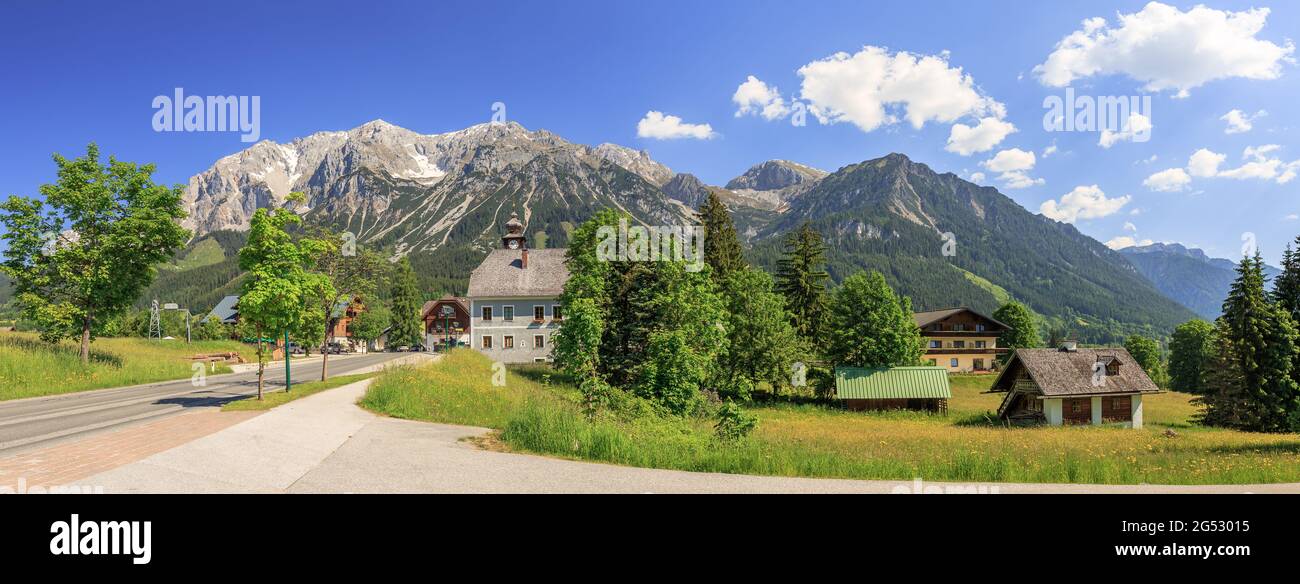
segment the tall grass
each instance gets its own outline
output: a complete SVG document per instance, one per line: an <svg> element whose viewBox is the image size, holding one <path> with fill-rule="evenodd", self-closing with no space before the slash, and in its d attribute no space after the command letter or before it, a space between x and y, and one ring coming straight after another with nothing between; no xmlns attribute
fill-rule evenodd
<svg viewBox="0 0 1300 584"><path fill-rule="evenodd" d="M182 341L161 341L138 338L101 338L92 342L90 364L84 367L80 361L79 346L69 341L53 345L42 342L35 334L7 332L0 334L0 400L50 395L187 378L192 375L190 356L195 354L234 351L244 351L247 358L250 354L246 345L231 341L203 341L187 345ZM215 373L230 372L228 367L218 366Z"/></svg>
<svg viewBox="0 0 1300 584"><path fill-rule="evenodd" d="M753 436L732 444L714 440L711 420L670 416L632 397L591 421L582 415L576 390L556 377L548 384L536 368L512 369L505 387L492 386L490 361L471 350L459 350L432 365L389 372L377 378L361 404L372 410L404 418L496 428L506 446L519 451L645 467L748 474L875 479L1135 484L1235 484L1300 481L1300 436L1254 434L1196 427L1187 420L1196 411L1187 395L1171 393L1148 397L1145 404L1147 428L1138 430L1110 427L1007 428L990 421L1002 395L983 393L992 381L991 376L954 376L949 417L910 412L870 413L849 412L821 405L776 405L750 408L761 420ZM1172 438L1163 432L1170 427L1178 430Z"/></svg>

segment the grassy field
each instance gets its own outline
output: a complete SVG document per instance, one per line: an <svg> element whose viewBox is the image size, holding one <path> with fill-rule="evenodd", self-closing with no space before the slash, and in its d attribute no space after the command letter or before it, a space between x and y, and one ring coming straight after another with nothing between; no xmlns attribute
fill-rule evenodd
<svg viewBox="0 0 1300 584"><path fill-rule="evenodd" d="M498 440L513 450L630 465L698 471L838 478L1129 484L1238 484L1300 481L1300 436L1257 434L1197 427L1188 420L1197 411L1187 394L1167 393L1144 399L1146 429L1136 430L1114 427L1005 428L991 421L1001 396L982 393L992 381L992 376L952 376L953 397L948 417L909 412L855 413L818 405L751 406L761 420L754 434L737 444L719 444L713 437L712 420L675 418L656 414L648 407L624 407L622 413L607 413L590 422L581 415L576 390L534 366L509 371L506 387L492 387L489 360L472 351L462 350L433 365L393 370L375 379L361 404L374 411L402 418L489 427L501 430Z"/></svg>
<svg viewBox="0 0 1300 584"><path fill-rule="evenodd" d="M315 394L325 390L331 389L373 377L376 373L364 373L362 374L345 375L329 378L324 381L316 381L294 384L292 390L287 392L280 388L273 391L264 392L263 400L259 401L254 396L224 404L221 411L255 411L268 410L283 404Z"/></svg>
<svg viewBox="0 0 1300 584"><path fill-rule="evenodd" d="M231 341L195 342L188 346L182 341L152 341L141 338L100 338L91 344L91 363L84 367L80 362L78 345L68 342L52 346L43 342L34 334L11 332L0 333L0 401L19 398L41 396L186 378L192 375L190 358L193 354L238 351L248 360L254 359L252 349L240 343ZM230 368L219 365L215 373L227 373Z"/></svg>

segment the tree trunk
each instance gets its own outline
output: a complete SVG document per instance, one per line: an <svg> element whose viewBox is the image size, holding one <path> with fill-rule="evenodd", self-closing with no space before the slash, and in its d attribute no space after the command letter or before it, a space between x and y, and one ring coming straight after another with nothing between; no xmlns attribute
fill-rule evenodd
<svg viewBox="0 0 1300 584"><path fill-rule="evenodd" d="M91 316L88 314L83 320L80 350L80 359L83 366L88 366L89 362L89 353L91 330Z"/></svg>
<svg viewBox="0 0 1300 584"><path fill-rule="evenodd" d="M260 402L263 398L263 384L265 364L264 353L264 348L265 344L260 337L262 331L258 330L258 349L257 354L259 363L258 376L258 396L257 398Z"/></svg>
<svg viewBox="0 0 1300 584"><path fill-rule="evenodd" d="M328 311L325 321L324 340L325 345L321 353L322 355L321 381L325 381L327 378L328 364L328 357L330 350L330 344L332 341L332 335L330 334L332 329Z"/></svg>

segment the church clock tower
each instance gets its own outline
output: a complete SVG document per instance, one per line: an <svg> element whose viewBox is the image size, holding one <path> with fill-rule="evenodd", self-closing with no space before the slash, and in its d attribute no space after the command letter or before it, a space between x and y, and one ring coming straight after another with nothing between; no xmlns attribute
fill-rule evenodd
<svg viewBox="0 0 1300 584"><path fill-rule="evenodd" d="M517 212L512 212L510 219L506 224L507 235L503 236L502 241L504 249L518 250L527 249L527 244L526 236L523 234L524 226L519 220Z"/></svg>

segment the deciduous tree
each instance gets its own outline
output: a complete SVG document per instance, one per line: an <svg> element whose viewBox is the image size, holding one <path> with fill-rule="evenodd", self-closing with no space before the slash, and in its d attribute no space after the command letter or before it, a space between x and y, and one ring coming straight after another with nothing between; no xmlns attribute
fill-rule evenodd
<svg viewBox="0 0 1300 584"><path fill-rule="evenodd" d="M67 338L79 338L81 363L88 364L90 344L106 323L123 314L155 277L155 265L169 259L189 235L178 223L185 216L181 203L182 187L156 185L151 178L155 167L110 159L102 165L98 147L92 143L83 157L70 160L56 154L57 182L40 186L41 199L12 196L0 208L6 247L1 270L12 279L17 301L25 317L39 325L43 339L52 342Z"/></svg>
<svg viewBox="0 0 1300 584"><path fill-rule="evenodd" d="M895 294L879 272L858 272L846 279L832 294L829 315L829 343L825 354L833 365L873 368L912 365L918 364L924 349L923 340L914 320L910 300Z"/></svg>

